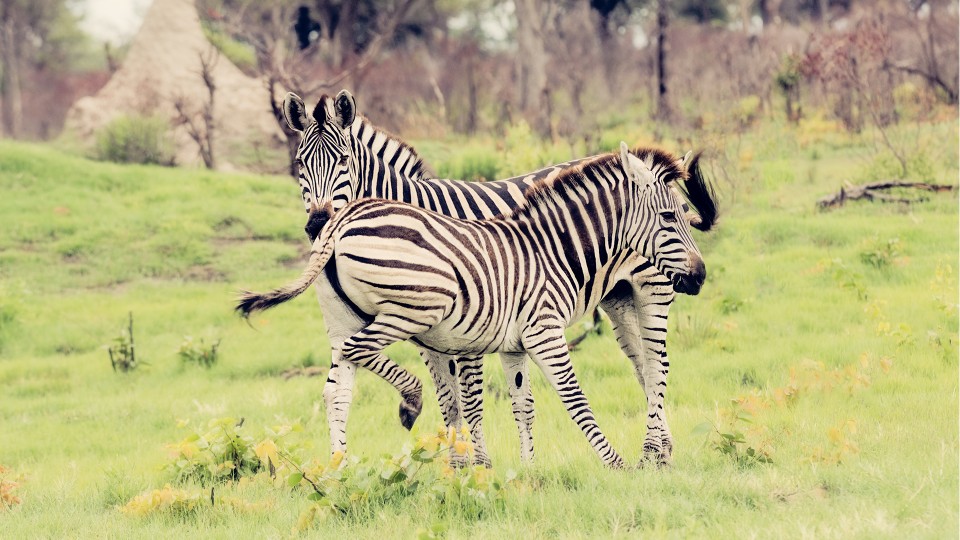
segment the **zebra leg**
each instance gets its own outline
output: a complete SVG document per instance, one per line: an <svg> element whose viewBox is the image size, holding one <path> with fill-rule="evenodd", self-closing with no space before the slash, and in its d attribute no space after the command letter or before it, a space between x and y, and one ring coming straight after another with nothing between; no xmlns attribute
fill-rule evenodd
<svg viewBox="0 0 960 540"><path fill-rule="evenodd" d="M672 438L666 421L664 408L669 362L666 348L668 313L676 294L670 281L658 273L645 276L641 273L634 276L634 301L639 319L638 327L643 347L643 369L648 406L648 414L653 414L656 433L648 432L644 447L645 459L660 465L669 464L673 446Z"/></svg>
<svg viewBox="0 0 960 540"><path fill-rule="evenodd" d="M429 326L418 323L411 323L409 319L393 317L385 314L379 314L372 323L349 338L343 343L342 354L343 360L368 370L381 377L400 391L402 400L399 407L399 414L402 426L410 430L422 410L422 383L414 376L382 354L383 349L393 343L408 339L420 331L425 330ZM417 328L410 329L411 324Z"/></svg>
<svg viewBox="0 0 960 540"><path fill-rule="evenodd" d="M462 423L462 411L458 378L457 373L457 357L424 349L422 349L421 356L429 370L436 387L436 393L445 425L459 430Z"/></svg>
<svg viewBox="0 0 960 540"><path fill-rule="evenodd" d="M501 352L500 357L506 376L507 385L509 389L514 417L519 431L521 461L525 463L532 463L534 458L534 445L532 429L535 415L534 408L534 401L530 384L527 356L524 352L515 353Z"/></svg>
<svg viewBox="0 0 960 540"><path fill-rule="evenodd" d="M469 427L474 449L474 463L490 467L491 461L488 455L482 428L483 404L483 372L482 357L465 357L460 359L460 374L459 379L464 419Z"/></svg>
<svg viewBox="0 0 960 540"><path fill-rule="evenodd" d="M599 428L585 395L584 395L574 372L562 324L542 321L534 327L528 328L522 339L526 351L543 372L551 385L559 395L569 415L580 428L602 461L609 467L622 468L624 464L621 458L609 443Z"/></svg>
<svg viewBox="0 0 960 540"><path fill-rule="evenodd" d="M352 399L352 393L356 372L356 366L348 362L341 361L341 353L339 347L332 350L332 362L323 391L331 444L331 454L339 452L343 453L347 452L346 426Z"/></svg>
<svg viewBox="0 0 960 540"><path fill-rule="evenodd" d="M641 338L640 321L638 310L635 304L633 290L627 283L621 281L600 303L610 319L613 331L619 345L634 366L634 373L646 397L647 406L646 425L646 436L643 444L644 462L651 456L658 456L661 451L661 431L656 408L657 401L651 394L655 389L651 387L646 367L644 348Z"/></svg>
<svg viewBox="0 0 960 540"><path fill-rule="evenodd" d="M423 349L421 355L426 363L436 386L438 399L446 428L454 428L458 439L462 437L460 432L463 421L460 384L458 376L458 362L457 357ZM460 468L467 464L466 456L460 456L451 450L450 461L452 466Z"/></svg>
<svg viewBox="0 0 960 540"><path fill-rule="evenodd" d="M659 454L647 456L654 459L658 465L667 465L670 461L673 449L673 441L666 419L664 406L670 364L666 346L669 311L676 295L670 282L661 277L662 281L649 281L635 295L635 301L638 306L639 326L644 348L644 372L648 388L646 393L656 401L655 412L660 435Z"/></svg>
<svg viewBox="0 0 960 540"><path fill-rule="evenodd" d="M356 372L356 365L342 359L342 346L348 338L363 329L367 322L359 318L339 297L327 278L323 276L316 281L315 287L331 346L331 366L323 391L332 452L347 452L347 442L346 429ZM389 370L405 371L387 358L384 365ZM397 387L402 394L405 388Z"/></svg>

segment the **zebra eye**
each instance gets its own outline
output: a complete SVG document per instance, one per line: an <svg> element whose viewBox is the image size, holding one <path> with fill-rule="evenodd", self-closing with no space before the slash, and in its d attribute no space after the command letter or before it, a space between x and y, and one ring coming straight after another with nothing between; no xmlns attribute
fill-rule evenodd
<svg viewBox="0 0 960 540"><path fill-rule="evenodd" d="M343 154L339 159L338 163L342 166L347 164L348 159L348 155L347 154Z"/></svg>
<svg viewBox="0 0 960 540"><path fill-rule="evenodd" d="M664 211L666 212L661 212L661 216L664 221L668 223L672 223L676 222L676 216L674 212L672 211Z"/></svg>

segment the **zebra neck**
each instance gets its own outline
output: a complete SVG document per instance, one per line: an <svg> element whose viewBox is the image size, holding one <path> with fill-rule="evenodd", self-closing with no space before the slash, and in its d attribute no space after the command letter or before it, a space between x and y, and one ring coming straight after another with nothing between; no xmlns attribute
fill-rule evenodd
<svg viewBox="0 0 960 540"><path fill-rule="evenodd" d="M404 142L377 128L364 119L359 119L352 127L354 151L359 166L360 192L363 196L382 198L410 202L410 184L423 180L426 176L422 161L418 154Z"/></svg>
<svg viewBox="0 0 960 540"><path fill-rule="evenodd" d="M626 248L626 202L629 189L628 180L613 174L620 171L598 171L586 174L584 184L566 182L552 186L533 204L529 204L515 214L517 221L527 226L522 227L534 243L544 248L544 253L558 265L571 280L577 290L589 285L599 269Z"/></svg>

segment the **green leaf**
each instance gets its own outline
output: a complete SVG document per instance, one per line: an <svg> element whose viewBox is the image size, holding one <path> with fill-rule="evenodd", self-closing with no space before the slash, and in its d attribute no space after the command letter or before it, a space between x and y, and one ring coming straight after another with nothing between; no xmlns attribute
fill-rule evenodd
<svg viewBox="0 0 960 540"><path fill-rule="evenodd" d="M288 486L293 487L297 486L303 478L303 474L300 472L294 472L288 476L287 481Z"/></svg>
<svg viewBox="0 0 960 540"><path fill-rule="evenodd" d="M699 424L692 429L691 434L694 435L705 435L713 431L714 427L712 423L708 421Z"/></svg>
<svg viewBox="0 0 960 540"><path fill-rule="evenodd" d="M308 494L307 499L311 501L318 502L324 500L325 496L324 494L317 492L313 492L313 493Z"/></svg>

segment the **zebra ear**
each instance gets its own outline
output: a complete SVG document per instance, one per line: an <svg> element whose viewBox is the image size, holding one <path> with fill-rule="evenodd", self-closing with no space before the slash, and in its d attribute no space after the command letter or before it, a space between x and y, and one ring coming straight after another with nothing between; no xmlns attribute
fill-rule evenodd
<svg viewBox="0 0 960 540"><path fill-rule="evenodd" d="M282 112L287 125L292 129L301 133L305 130L307 123L307 119L304 102L301 98L292 92L288 92L285 97L282 107Z"/></svg>
<svg viewBox="0 0 960 540"><path fill-rule="evenodd" d="M629 148L625 141L621 141L620 146L620 156L623 169L625 173L629 176L631 175L631 172L629 156Z"/></svg>
<svg viewBox="0 0 960 540"><path fill-rule="evenodd" d="M652 172L644 161L630 153L627 144L622 141L620 145L620 155L623 168L629 179L633 181L642 187L645 187L652 184L656 179Z"/></svg>
<svg viewBox="0 0 960 540"><path fill-rule="evenodd" d="M346 129L353 124L356 117L356 103L354 98L351 93L344 89L340 91L336 97L335 104L335 110L337 118L341 128Z"/></svg>

